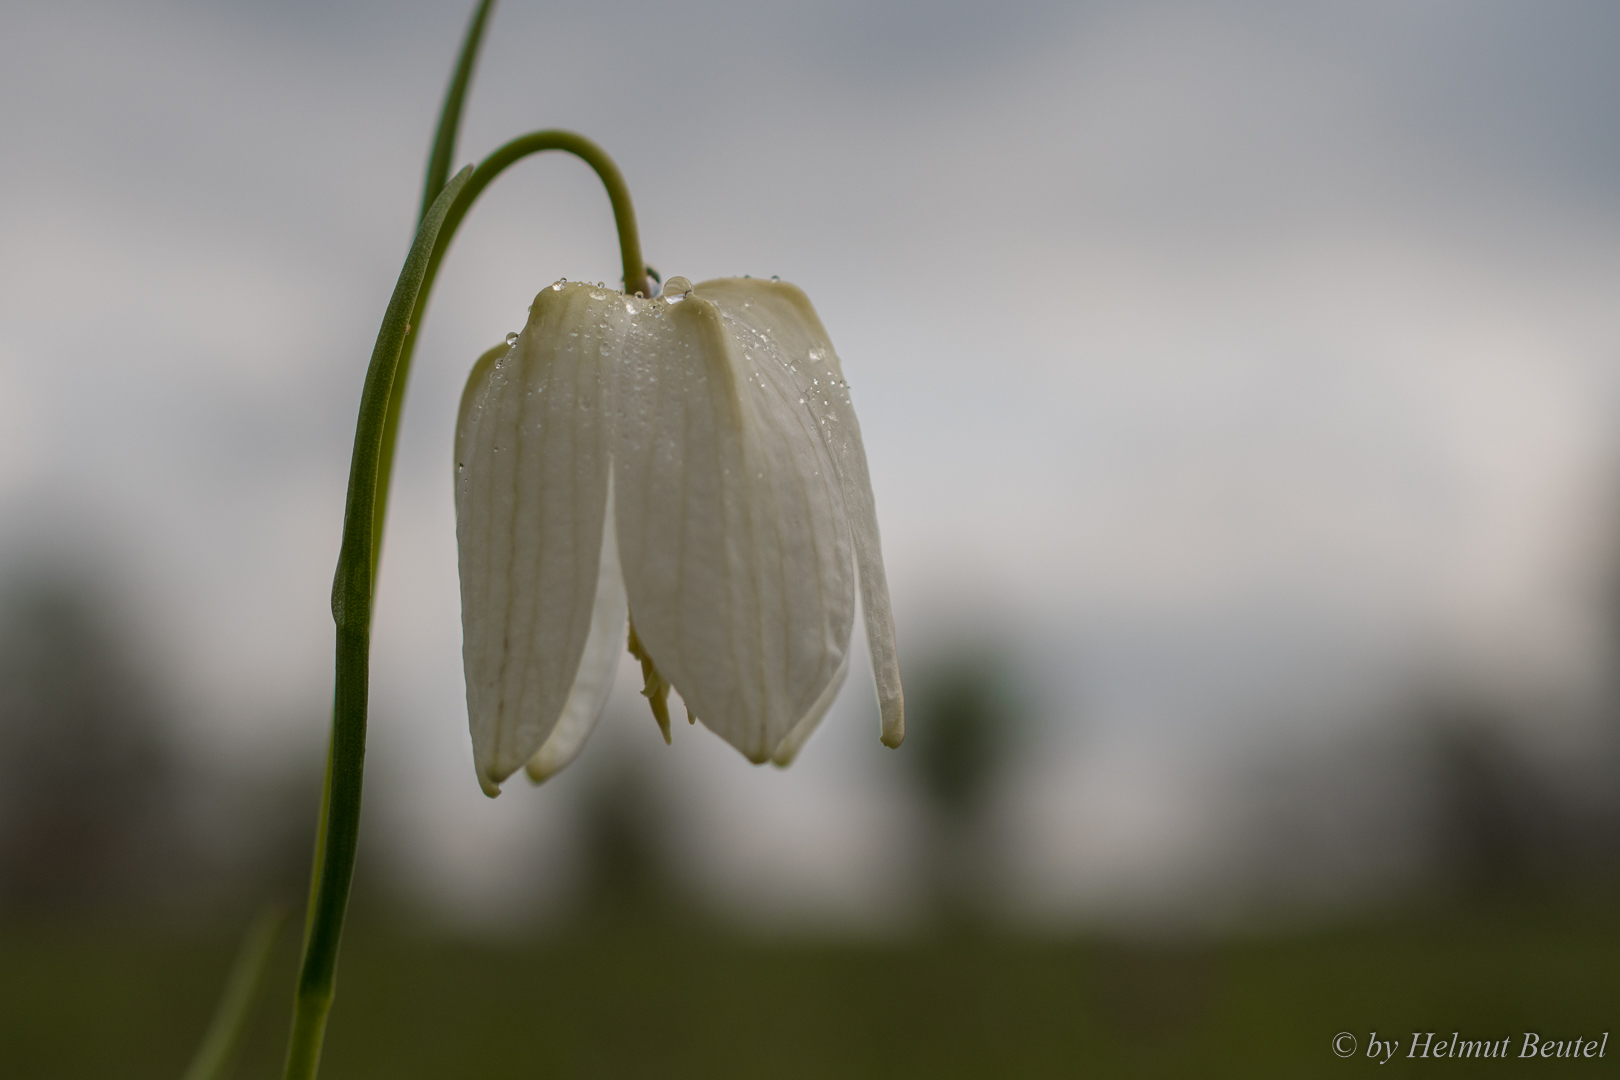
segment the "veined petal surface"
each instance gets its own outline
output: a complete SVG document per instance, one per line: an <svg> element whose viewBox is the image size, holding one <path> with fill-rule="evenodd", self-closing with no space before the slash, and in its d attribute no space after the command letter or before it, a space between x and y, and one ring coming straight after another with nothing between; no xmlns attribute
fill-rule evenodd
<svg viewBox="0 0 1620 1080"><path fill-rule="evenodd" d="M870 477L858 422L840 361L820 320L803 291L786 282L731 278L703 282L694 289L693 296L713 300L726 323L732 340L761 355L770 355L794 382L837 471L844 510L852 533L859 573L862 604L882 723L882 742L897 747L904 736L904 709L893 621Z"/></svg>
<svg viewBox="0 0 1620 1080"><path fill-rule="evenodd" d="M789 766L827 712L844 683L848 672L849 657L846 651L843 661L817 700L795 724L784 739L778 743L771 756L771 763L781 769Z"/></svg>
<svg viewBox="0 0 1620 1080"><path fill-rule="evenodd" d="M756 763L771 759L808 715L824 708L845 661L853 619L855 583L850 529L836 463L781 349L768 335L744 340L702 285L678 303L652 302L637 316L626 338L617 387L618 432L614 442L615 515L629 609L641 644L696 717Z"/></svg>
<svg viewBox="0 0 1620 1080"><path fill-rule="evenodd" d="M478 777L487 794L497 794L499 783L536 755L558 724L580 672L596 611L610 479L613 402L613 358L619 354L634 316L618 294L586 285L559 285L540 291L522 334L504 356L474 372L457 431L455 487L467 699Z"/></svg>
<svg viewBox="0 0 1620 1080"><path fill-rule="evenodd" d="M610 479L597 588L590 629L574 682L558 722L524 770L532 782L539 784L565 768L581 751L607 703L620 659L625 653L627 608L624 584L618 556Z"/></svg>

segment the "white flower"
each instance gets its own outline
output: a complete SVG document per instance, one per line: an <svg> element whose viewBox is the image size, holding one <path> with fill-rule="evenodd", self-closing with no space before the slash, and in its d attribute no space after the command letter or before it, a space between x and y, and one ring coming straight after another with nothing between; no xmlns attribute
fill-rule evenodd
<svg viewBox="0 0 1620 1080"><path fill-rule="evenodd" d="M654 301L574 282L542 289L520 336L476 365L462 400L456 440L456 501L468 707L479 780L488 795L521 766L536 782L556 773L577 755L602 710L625 642L642 661L648 697L668 739L667 691L675 688L689 712L754 762L789 763L830 705L846 674L858 575L886 745L903 738L903 708L892 620L867 465L846 381L820 320L799 288L775 281L723 278L695 286L676 277Z"/></svg>

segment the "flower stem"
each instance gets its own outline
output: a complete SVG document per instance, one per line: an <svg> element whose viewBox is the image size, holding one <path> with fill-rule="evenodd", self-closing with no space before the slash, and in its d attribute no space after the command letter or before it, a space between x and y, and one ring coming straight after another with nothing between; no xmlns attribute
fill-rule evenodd
<svg viewBox="0 0 1620 1080"><path fill-rule="evenodd" d="M352 462L342 544L333 591L333 611L337 632L334 710L299 978L284 1080L314 1080L335 985L336 958L352 879L359 825L367 716L371 616L399 421L414 349L436 274L454 233L480 193L507 167L532 154L552 149L572 153L591 166L606 187L617 225L627 293L650 291L632 204L621 173L608 155L592 141L567 131L540 131L514 139L446 184L465 96L493 0L480 0L468 29L430 155L418 232L384 317L363 390Z"/></svg>
<svg viewBox="0 0 1620 1080"><path fill-rule="evenodd" d="M333 724L318 882L307 917L304 955L299 977L285 1076L289 1080L308 1080L315 1075L334 986L337 952L352 879L360 815L368 697L369 653L373 590L373 510L378 491L380 452L384 427L410 315L419 297L434 247L449 210L472 174L468 167L445 186L422 221L387 308L367 372L357 422L343 534L332 599L336 636L336 677Z"/></svg>

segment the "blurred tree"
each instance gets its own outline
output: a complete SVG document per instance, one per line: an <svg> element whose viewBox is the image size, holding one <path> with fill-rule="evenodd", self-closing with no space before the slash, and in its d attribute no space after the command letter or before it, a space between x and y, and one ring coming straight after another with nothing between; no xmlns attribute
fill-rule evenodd
<svg viewBox="0 0 1620 1080"><path fill-rule="evenodd" d="M301 902L307 890L312 861L316 818L320 804L324 746L315 746L284 757L256 757L246 763L213 763L182 778L181 790L185 835L174 840L191 845L195 874L183 884L185 905L216 910L234 920L271 897L292 904ZM363 835L364 855L358 863L350 906L391 913L399 907L399 883L385 851L378 859ZM283 721L287 726L304 722L301 716ZM278 723L272 716L263 722Z"/></svg>
<svg viewBox="0 0 1620 1080"><path fill-rule="evenodd" d="M184 859L174 793L175 760L164 737L162 711L150 685L125 654L107 618L109 592L83 571L36 567L15 576L0 592L0 911L36 913L118 909L150 897L156 885Z"/></svg>
<svg viewBox="0 0 1620 1080"><path fill-rule="evenodd" d="M1438 870L1468 893L1498 893L1521 888L1531 877L1531 862L1544 813L1518 756L1502 737L1483 724L1467 722L1467 715L1445 714L1431 734L1438 806L1435 825L1440 857Z"/></svg>
<svg viewBox="0 0 1620 1080"><path fill-rule="evenodd" d="M596 777L582 804L580 821L583 862L583 879L576 919L584 929L616 933L629 929L665 930L694 919L698 911L671 871L660 791L639 764L623 758Z"/></svg>
<svg viewBox="0 0 1620 1080"><path fill-rule="evenodd" d="M1243 794L1255 813L1242 865L1251 904L1264 913L1287 907L1346 912L1360 904L1426 895L1464 906L1543 899L1574 888L1583 890L1602 872L1605 823L1577 765L1536 751L1537 727L1518 704L1475 687L1435 684L1413 691L1383 712L1370 714L1357 732L1333 734L1310 746L1285 742L1268 746L1269 758L1248 775Z"/></svg>
<svg viewBox="0 0 1620 1080"><path fill-rule="evenodd" d="M905 756L916 775L930 813L930 828L925 871L938 913L950 922L970 921L983 915L992 855L986 824L993 786L1018 734L1018 721L1025 710L1011 665L997 649L960 641L924 661L915 673L907 672L908 720Z"/></svg>
<svg viewBox="0 0 1620 1080"><path fill-rule="evenodd" d="M1509 733L1520 725L1498 705L1462 698L1438 698L1419 702L1418 724L1427 734L1435 810L1432 832L1436 847L1435 872L1445 886L1473 900L1523 894L1566 881L1580 871L1580 837L1589 824Z"/></svg>

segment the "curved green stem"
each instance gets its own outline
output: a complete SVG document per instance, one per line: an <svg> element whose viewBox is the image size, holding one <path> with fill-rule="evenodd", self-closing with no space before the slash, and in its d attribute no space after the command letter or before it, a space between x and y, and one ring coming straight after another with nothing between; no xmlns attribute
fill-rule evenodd
<svg viewBox="0 0 1620 1080"><path fill-rule="evenodd" d="M365 380L353 454L342 544L333 590L333 613L337 631L334 713L299 979L285 1072L286 1080L314 1080L335 985L336 959L352 878L358 836L367 716L371 616L399 419L415 344L437 271L455 231L482 190L512 164L534 153L556 149L578 156L593 168L607 189L618 229L626 292L649 292L632 203L622 176L610 157L592 141L571 132L547 130L517 138L445 184L467 88L493 0L481 0L474 14L447 95L428 168L418 232L387 309Z"/></svg>
<svg viewBox="0 0 1620 1080"><path fill-rule="evenodd" d="M445 186L422 221L386 311L364 383L352 459L342 543L333 587L332 606L336 630L336 680L320 876L307 917L305 947L295 1002L295 1013L285 1073L287 1080L308 1080L315 1075L333 990L338 947L352 879L359 825L368 700L369 652L373 591L373 507L378 495L379 461L384 428L410 316L422 289L434 248L450 209L472 174L468 167Z"/></svg>
<svg viewBox="0 0 1620 1080"><path fill-rule="evenodd" d="M560 129L546 129L515 138L493 152L480 163L446 220L445 240L435 252L432 271L436 271L455 229L484 188L507 168L531 154L554 150L569 153L581 159L595 171L609 196L620 244L625 292L648 292L646 267L642 259L638 228L629 190L616 164L600 146L580 134Z"/></svg>
<svg viewBox="0 0 1620 1080"><path fill-rule="evenodd" d="M575 154L591 165L606 186L617 223L628 291L648 291L629 189L609 156L590 140L571 132L550 130L532 133L507 143L474 169L465 169L439 193L424 218L386 313L362 392L339 565L333 588L333 614L338 629L333 727L309 913L285 1080L314 1078L333 992L337 951L352 877L359 823L368 694L369 647L372 605L399 416L416 337L438 269L454 233L480 193L504 170L530 154L555 149Z"/></svg>
<svg viewBox="0 0 1620 1080"><path fill-rule="evenodd" d="M570 153L583 160L595 171L607 190L618 231L626 293L650 292L633 205L627 185L615 163L601 147L578 133L549 129L521 136L500 147L481 162L449 211L431 257L422 289L412 313L385 424L379 467L373 532L372 573L376 573L387 505L398 424L414 348L437 271L459 225L483 190L508 167L535 153L554 150Z"/></svg>
<svg viewBox="0 0 1620 1080"><path fill-rule="evenodd" d="M468 89L494 0L479 0L469 24L445 98L429 157L419 218L419 226L448 179ZM318 819L307 910L313 912L325 859L325 839L331 788L331 744L329 740L325 779L322 786L323 795ZM386 502L400 395L393 395L390 402L390 414L385 426L381 502ZM374 518L372 571L375 578L383 516L380 508ZM414 339L407 324L407 343L403 349L404 366L408 369ZM306 943L312 923L306 921Z"/></svg>

